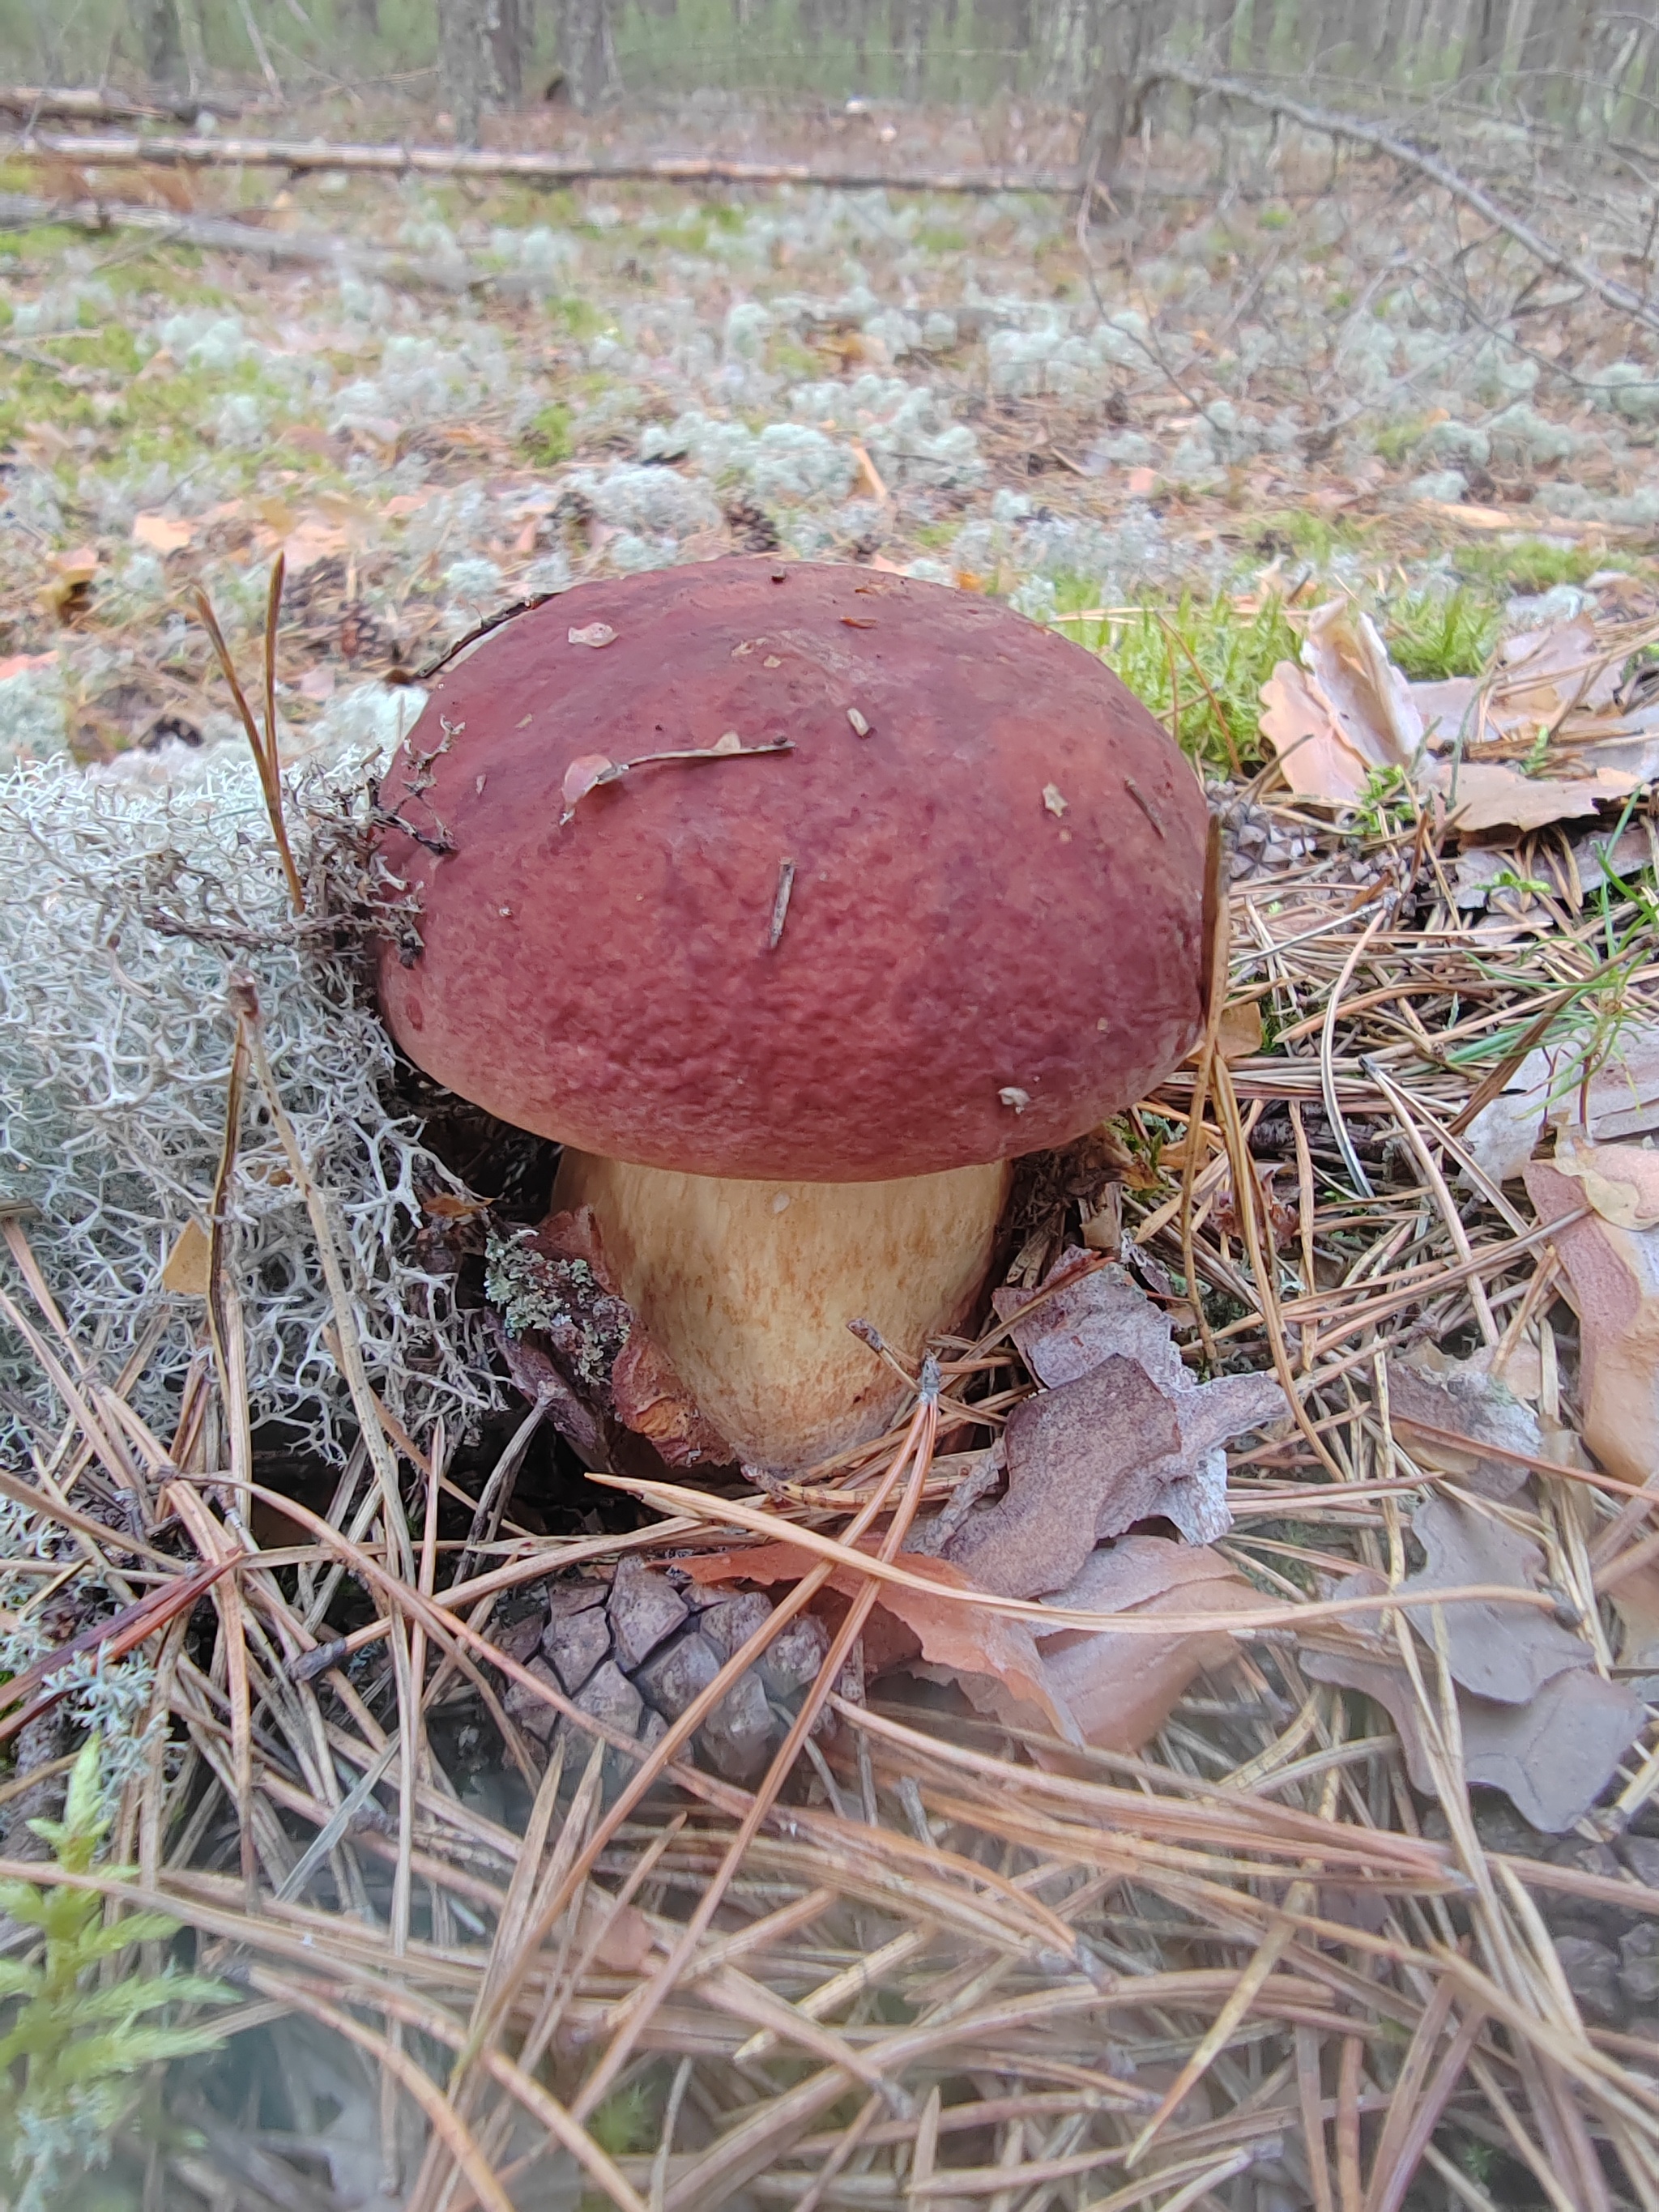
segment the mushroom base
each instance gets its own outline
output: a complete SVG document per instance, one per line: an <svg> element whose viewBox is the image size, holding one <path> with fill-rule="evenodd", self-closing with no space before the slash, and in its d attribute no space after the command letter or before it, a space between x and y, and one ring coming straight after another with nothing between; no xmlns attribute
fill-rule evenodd
<svg viewBox="0 0 1659 2212"><path fill-rule="evenodd" d="M722 1180L629 1164L566 1148L553 1194L556 1209L592 1208L612 1279L706 1416L745 1462L775 1470L797 1469L882 1433L905 1395L902 1382L847 1326L854 1318L869 1321L899 1356L914 1366L930 1338L964 1320L983 1286L1012 1170L1006 1161L894 1182L843 1184Z"/></svg>

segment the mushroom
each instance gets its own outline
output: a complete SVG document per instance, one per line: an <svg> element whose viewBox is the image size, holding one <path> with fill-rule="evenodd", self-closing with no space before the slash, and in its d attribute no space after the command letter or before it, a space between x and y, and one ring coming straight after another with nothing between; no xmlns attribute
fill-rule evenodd
<svg viewBox="0 0 1659 2212"><path fill-rule="evenodd" d="M382 856L417 904L419 945L383 954L380 1001L396 1042L429 1075L502 1120L562 1141L555 1206L592 1207L615 1283L708 1418L747 1462L793 1469L882 1431L905 1386L848 1322L868 1322L903 1363L969 1317L983 1285L1015 1156L1067 1142L1156 1085L1188 1052L1201 1026L1206 812L1198 780L1152 716L1089 652L979 597L862 568L735 558L584 585L513 618L443 674L381 787Z"/></svg>

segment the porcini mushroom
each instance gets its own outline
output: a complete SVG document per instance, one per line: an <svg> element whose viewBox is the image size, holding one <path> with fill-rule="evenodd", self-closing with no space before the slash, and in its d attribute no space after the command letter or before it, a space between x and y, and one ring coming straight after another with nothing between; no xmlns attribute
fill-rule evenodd
<svg viewBox="0 0 1659 2212"><path fill-rule="evenodd" d="M384 860L417 901L419 948L383 957L380 1003L396 1041L429 1075L505 1121L562 1141L556 1204L592 1206L617 1284L707 1417L746 1462L793 1468L882 1430L903 1386L847 1324L867 1321L905 1362L966 1316L982 1287L1014 1156L1065 1143L1156 1085L1189 1050L1200 1027L1206 808L1196 777L1147 710L1087 651L977 596L860 568L729 559L582 586L513 619L443 675L381 787Z"/></svg>

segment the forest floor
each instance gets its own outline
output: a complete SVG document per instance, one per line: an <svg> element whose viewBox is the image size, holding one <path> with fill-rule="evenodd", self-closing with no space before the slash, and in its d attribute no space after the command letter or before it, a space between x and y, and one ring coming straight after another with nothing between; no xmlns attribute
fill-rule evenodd
<svg viewBox="0 0 1659 2212"><path fill-rule="evenodd" d="M175 2061L168 2110L123 2122L134 2203L651 2206L963 2204L1382 2212L1659 2202L1659 1570L1655 1569L1659 1074L1651 654L1659 630L1659 369L1651 337L1394 169L1251 145L1152 144L1091 228L1051 196L465 181L0 159L0 201L108 199L249 228L248 252L22 216L0 238L0 1038L12 1120L0 1138L8 1440L0 1569L5 1875L169 1912L236 1996L230 2057ZM440 1143L398 1183L421 1135L375 1100L392 1069L290 923L241 728L190 593L204 590L254 696L273 559L285 558L273 696L313 895L343 881L327 807L419 712L422 666L494 613L586 579L738 551L862 563L999 597L1105 656L1199 762L1224 825L1233 908L1226 988L1198 1061L1030 1193L995 1322L949 1353L942 1455L924 1404L878 1449L794 1493L724 1483L572 1496L574 1461L540 1438L499 1527L477 1503L523 1409L439 1353L376 1365L457 1220L528 1218L540 1169ZM1020 1403L1064 1388L1044 1312L1244 1408L1226 1468L1192 1444L1193 1511L1120 1520L1077 1579L954 1605L924 1542L878 1590L848 1516L907 1467L945 1516ZM811 1543L897 1672L794 1680L837 1718L783 1790L574 1697L558 1624L599 1618L620 1680L643 1559L672 1559L677 1632L729 1580L772 1591L804 1572L743 1547L775 1528ZM619 122L604 142L922 161L1054 159L1060 128L870 112L738 126L692 110ZM113 1765L114 1872L44 1857L24 1828L74 1759L66 1714L142 1747ZM353 1331L369 1346L357 1452L300 1468L272 1423L310 1424ZM69 2105L42 2094L29 2154L72 2162ZM409 122L339 104L303 127L368 141ZM226 961L257 972L264 1015L223 1016ZM1058 1547L1082 1470L1059 1456L1045 1525ZM349 1296L294 1251L313 1236L346 1254ZM188 1243L215 1183L240 1237ZM53 1652L77 1635L86 1660L54 1705ZM550 112L520 137L568 144L582 126ZM249 1480L315 1503L244 1511Z"/></svg>

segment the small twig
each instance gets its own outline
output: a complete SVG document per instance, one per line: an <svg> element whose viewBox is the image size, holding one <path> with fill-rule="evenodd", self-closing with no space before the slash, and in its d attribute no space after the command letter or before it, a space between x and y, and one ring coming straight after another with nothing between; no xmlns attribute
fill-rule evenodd
<svg viewBox="0 0 1659 2212"><path fill-rule="evenodd" d="M775 950L782 936L796 871L795 861L787 859L781 862L769 931L768 950Z"/></svg>

